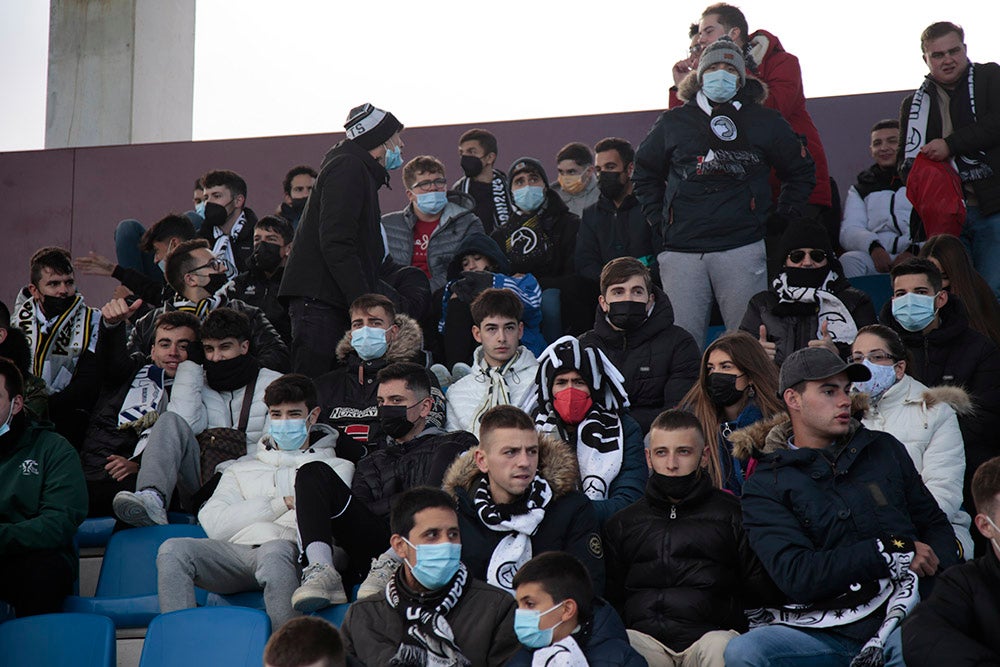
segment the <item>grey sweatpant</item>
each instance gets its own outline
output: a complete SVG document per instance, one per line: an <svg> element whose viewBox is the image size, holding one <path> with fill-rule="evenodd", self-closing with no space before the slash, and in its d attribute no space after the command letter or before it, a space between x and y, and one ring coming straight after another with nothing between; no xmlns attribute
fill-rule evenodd
<svg viewBox="0 0 1000 667"><path fill-rule="evenodd" d="M694 253L663 251L657 256L663 287L673 307L675 324L687 330L694 338L699 347L703 349L714 297L718 302L727 331L737 331L750 300L757 293L767 289L767 276L765 242L761 241L725 251L705 253Z"/></svg>
<svg viewBox="0 0 1000 667"><path fill-rule="evenodd" d="M160 546L157 557L158 591L161 613L195 607L195 585L218 594L230 594L263 589L266 610L274 630L299 614L292 609L291 596L299 584L298 547L294 542L287 540L273 540L256 547L205 538L170 538Z"/></svg>
<svg viewBox="0 0 1000 667"><path fill-rule="evenodd" d="M172 494L176 486L181 496L182 504L186 507L191 496L200 489L200 449L196 437L188 423L180 416L169 411L160 415L150 430L149 440L141 455L141 464L137 475L136 490L154 488L164 497L164 507L169 507Z"/></svg>

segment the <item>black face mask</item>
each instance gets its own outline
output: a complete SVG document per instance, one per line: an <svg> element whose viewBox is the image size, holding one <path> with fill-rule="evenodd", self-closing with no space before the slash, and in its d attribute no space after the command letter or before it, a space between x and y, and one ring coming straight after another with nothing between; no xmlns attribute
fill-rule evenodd
<svg viewBox="0 0 1000 667"><path fill-rule="evenodd" d="M712 372L708 374L707 379L708 385L707 390L709 397L713 404L719 407L728 407L737 403L743 397L744 392L736 389L736 381L741 376L725 373Z"/></svg>
<svg viewBox="0 0 1000 667"><path fill-rule="evenodd" d="M66 312L72 305L77 295L73 294L65 297L61 297L45 295L42 300L41 307L46 317L50 319L60 316Z"/></svg>
<svg viewBox="0 0 1000 667"><path fill-rule="evenodd" d="M783 267L782 270L786 275L788 285L792 287L813 288L817 288L821 286L826 279L830 272L830 267L826 266L819 268Z"/></svg>
<svg viewBox="0 0 1000 667"><path fill-rule="evenodd" d="M685 500L699 484L702 474L701 469L699 468L690 474L682 476L668 476L653 472L649 480L650 487L661 497L677 501Z"/></svg>
<svg viewBox="0 0 1000 667"><path fill-rule="evenodd" d="M414 423L408 420L407 415L408 406L400 405L384 405L378 407L378 418L384 432L390 437L396 439L403 437L413 428Z"/></svg>
<svg viewBox="0 0 1000 667"><path fill-rule="evenodd" d="M629 332L636 330L647 320L647 310L648 304L634 301L621 301L608 304L609 308L607 316L609 322L616 328Z"/></svg>
<svg viewBox="0 0 1000 667"><path fill-rule="evenodd" d="M256 358L246 353L233 358L221 361L212 361L206 360L203 365L206 375L206 381L210 388L217 391L233 391L248 384L259 373L260 365Z"/></svg>
<svg viewBox="0 0 1000 667"><path fill-rule="evenodd" d="M219 204L212 202L208 202L205 207L204 218L204 223L208 228L219 227L224 225L229 215L225 207Z"/></svg>
<svg viewBox="0 0 1000 667"><path fill-rule="evenodd" d="M484 170L484 165L481 158L471 155L466 155L461 157L461 167L465 175L470 178L474 178L480 174Z"/></svg>
<svg viewBox="0 0 1000 667"><path fill-rule="evenodd" d="M208 276L209 282L202 287L212 295L216 294L229 280L229 279L226 273L213 273Z"/></svg>
<svg viewBox="0 0 1000 667"><path fill-rule="evenodd" d="M248 261L250 270L260 273L270 273L277 269L281 262L281 246L273 243L265 242L261 242L255 248Z"/></svg>
<svg viewBox="0 0 1000 667"><path fill-rule="evenodd" d="M301 214L305 207L308 198L308 197L294 198L290 198L292 199L290 207L295 212Z"/></svg>
<svg viewBox="0 0 1000 667"><path fill-rule="evenodd" d="M621 197L626 188L626 184L621 181L622 172L612 172L602 171L598 177L598 187L602 195L608 199L614 201Z"/></svg>

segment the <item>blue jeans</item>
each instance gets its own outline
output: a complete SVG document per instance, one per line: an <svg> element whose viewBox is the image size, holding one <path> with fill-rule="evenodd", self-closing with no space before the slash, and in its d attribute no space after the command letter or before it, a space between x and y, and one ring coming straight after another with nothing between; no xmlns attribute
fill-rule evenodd
<svg viewBox="0 0 1000 667"><path fill-rule="evenodd" d="M798 667L805 664L811 667L847 667L864 645L863 641L855 640L821 629L799 629L777 624L754 629L731 640L725 651L725 663L727 667ZM905 667L899 646L891 634L884 652L887 666Z"/></svg>
<svg viewBox="0 0 1000 667"><path fill-rule="evenodd" d="M561 308L561 289L550 288L542 291L541 306L542 319L541 324L541 331L548 345L559 338L565 333L562 325Z"/></svg>
<svg viewBox="0 0 1000 667"><path fill-rule="evenodd" d="M979 211L978 207L971 206L967 207L967 217L961 233L961 239L969 250L974 267L982 276L993 291L996 297L1000 299L1000 212L984 217Z"/></svg>
<svg viewBox="0 0 1000 667"><path fill-rule="evenodd" d="M132 219L121 220L115 230L114 237L116 249L117 264L125 268L133 269L154 280L163 281L163 275L153 258L153 254L140 250L140 241L147 229L138 220Z"/></svg>

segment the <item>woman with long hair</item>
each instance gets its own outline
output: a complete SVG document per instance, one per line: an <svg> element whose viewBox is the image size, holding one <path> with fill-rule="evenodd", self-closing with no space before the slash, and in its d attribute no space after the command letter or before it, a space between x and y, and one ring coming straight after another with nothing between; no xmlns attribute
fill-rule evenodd
<svg viewBox="0 0 1000 667"><path fill-rule="evenodd" d="M853 404L855 411L862 413L861 421L868 429L888 432L903 444L928 490L952 524L958 544L960 558L971 559L973 550L969 515L961 509L966 460L964 443L956 413L971 411L972 405L969 395L959 386L941 386L929 388L907 374L907 349L894 329L881 325L869 325L860 330L852 346L852 360L868 367L872 374L871 380L853 384L856 394Z"/></svg>
<svg viewBox="0 0 1000 667"><path fill-rule="evenodd" d="M921 248L920 257L928 259L936 265L942 273L943 288L959 297L964 307L971 327L1000 345L1000 308L994 295L988 284L974 268L964 244L957 237L942 234L933 236Z"/></svg>
<svg viewBox="0 0 1000 667"><path fill-rule="evenodd" d="M756 338L745 332L740 331L723 335L708 346L703 354L698 381L682 400L681 407L694 413L700 422L707 438L716 437L717 446L708 448L709 457L708 468L714 485L740 495L744 478L744 463L734 458L729 437L731 433L784 410L784 405L778 397L778 368L766 354Z"/></svg>

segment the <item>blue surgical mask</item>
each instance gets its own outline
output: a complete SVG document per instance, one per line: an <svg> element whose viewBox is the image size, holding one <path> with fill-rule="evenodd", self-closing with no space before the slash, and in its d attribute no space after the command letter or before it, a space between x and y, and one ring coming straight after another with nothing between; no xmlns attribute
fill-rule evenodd
<svg viewBox="0 0 1000 667"><path fill-rule="evenodd" d="M534 212L540 207L545 198L545 192L543 187L539 186L526 186L512 192L514 201L517 207L526 212Z"/></svg>
<svg viewBox="0 0 1000 667"><path fill-rule="evenodd" d="M853 383L854 390L858 392L867 393L872 400L876 401L890 388L897 382L895 369L895 365L887 366L873 363L867 359L863 359L862 364L870 370L871 374L871 378L866 381Z"/></svg>
<svg viewBox="0 0 1000 667"><path fill-rule="evenodd" d="M203 218L205 217L205 210L207 201L202 201L195 206L195 212Z"/></svg>
<svg viewBox="0 0 1000 667"><path fill-rule="evenodd" d="M989 538L996 552L997 557L1000 558L1000 540L994 537L995 538ZM997 534L1000 534L1000 527L997 526L990 517L984 514L986 519Z"/></svg>
<svg viewBox="0 0 1000 667"><path fill-rule="evenodd" d="M912 332L922 331L934 320L935 314L934 301L936 295L925 295L913 293L908 293L892 299L892 314L899 324L906 330Z"/></svg>
<svg viewBox="0 0 1000 667"><path fill-rule="evenodd" d="M162 259L157 262L157 265L161 272L165 277L166 273L166 259Z"/></svg>
<svg viewBox="0 0 1000 667"><path fill-rule="evenodd" d="M397 145L386 151L385 158L385 168L390 171L398 169L403 165L403 161L401 153L401 147Z"/></svg>
<svg viewBox="0 0 1000 667"><path fill-rule="evenodd" d="M702 91L711 101L719 103L726 102L734 97L738 88L738 76L725 70L714 70L716 71L707 72L702 75Z"/></svg>
<svg viewBox="0 0 1000 667"><path fill-rule="evenodd" d="M554 630L562 621L550 628L543 630L539 628L541 617L563 605L563 601L546 611L516 609L514 627L516 635L521 644L532 649L538 649L546 647L552 644Z"/></svg>
<svg viewBox="0 0 1000 667"><path fill-rule="evenodd" d="M447 193L443 191L422 193L417 195L416 206L423 212L427 214L434 215L440 213L447 203Z"/></svg>
<svg viewBox="0 0 1000 667"><path fill-rule="evenodd" d="M12 400L10 404L10 411L7 418L4 423L0 427L0 437L4 436L9 432L10 428L10 424L12 420L14 413L14 400Z"/></svg>
<svg viewBox="0 0 1000 667"><path fill-rule="evenodd" d="M353 330L351 336L351 344L357 354L364 360L371 360L384 356L387 350L386 330L379 328L366 326Z"/></svg>
<svg viewBox="0 0 1000 667"><path fill-rule="evenodd" d="M412 565L405 561L414 577L421 585L430 590L437 590L446 585L455 575L458 571L461 563L461 544L451 543L426 544L414 545L406 538L402 538L407 544L416 550L416 564Z"/></svg>
<svg viewBox="0 0 1000 667"><path fill-rule="evenodd" d="M287 451L292 451L300 449L305 443L308 437L309 428L306 419L271 419L269 430L273 442L282 450Z"/></svg>

